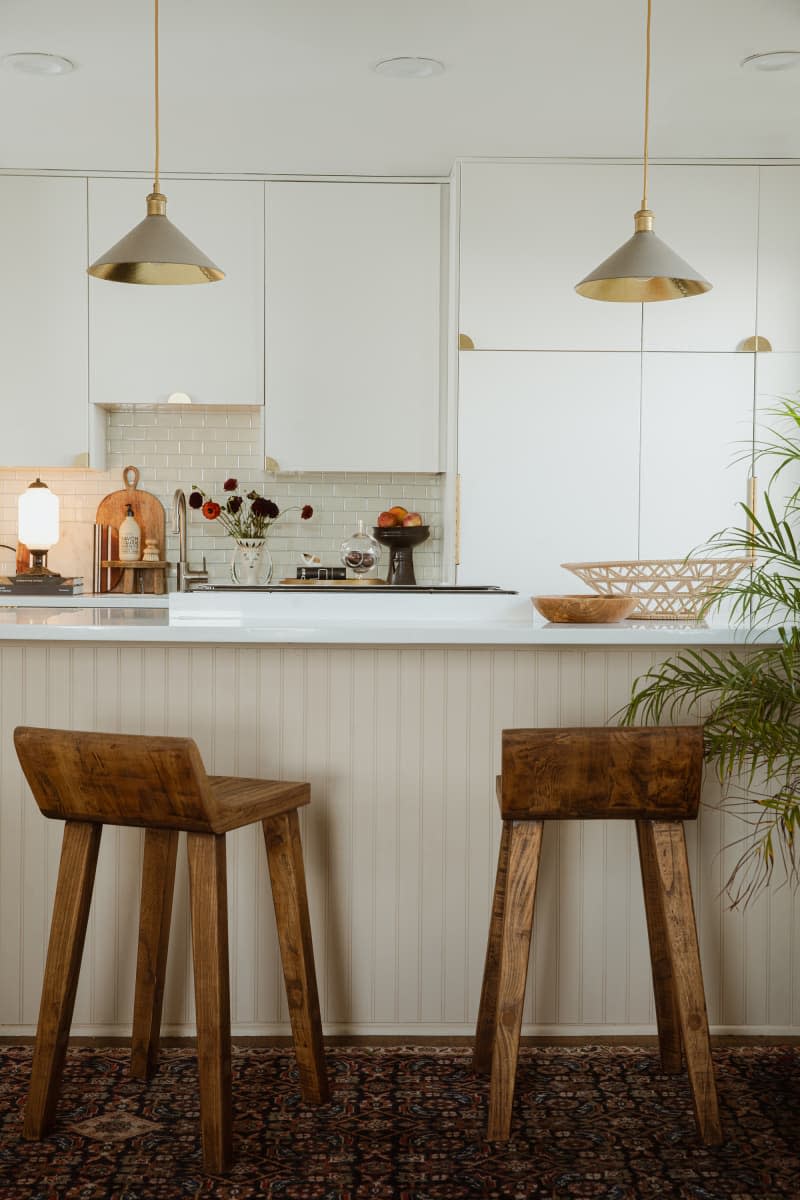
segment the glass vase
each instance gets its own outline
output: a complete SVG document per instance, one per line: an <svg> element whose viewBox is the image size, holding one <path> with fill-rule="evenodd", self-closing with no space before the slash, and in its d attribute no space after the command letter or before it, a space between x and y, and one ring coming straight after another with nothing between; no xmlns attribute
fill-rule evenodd
<svg viewBox="0 0 800 1200"><path fill-rule="evenodd" d="M243 586L263 586L271 581L273 570L273 561L265 538L250 538L237 540L231 568L231 576L234 583Z"/></svg>

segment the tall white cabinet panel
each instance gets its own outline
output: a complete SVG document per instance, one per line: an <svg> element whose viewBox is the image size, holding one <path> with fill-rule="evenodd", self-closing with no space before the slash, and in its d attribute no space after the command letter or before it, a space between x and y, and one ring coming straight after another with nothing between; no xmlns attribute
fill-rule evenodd
<svg viewBox="0 0 800 1200"><path fill-rule="evenodd" d="M441 187L433 184L332 183L276 183L267 184L266 229L266 452L285 470L435 471L440 468L439 447L441 223Z"/></svg>
<svg viewBox="0 0 800 1200"><path fill-rule="evenodd" d="M604 165L466 162L460 168L460 332L470 337L477 349L568 350L639 350L642 312L639 305L597 303L576 294L574 286L632 233L632 217L640 184L636 167Z"/></svg>
<svg viewBox="0 0 800 1200"><path fill-rule="evenodd" d="M2 400L3 432L0 438L0 466L70 467L96 465L89 462L89 415L87 395L86 180L72 178L14 177L0 178L0 255L3 283L0 293L0 355L2 359Z"/></svg>
<svg viewBox="0 0 800 1200"><path fill-rule="evenodd" d="M647 350L735 352L742 341L756 334L756 293L758 221L758 167L709 166L656 166L651 169L649 201L656 215L655 231L671 248L714 285L708 293L676 302L652 303L643 305L643 346Z"/></svg>
<svg viewBox="0 0 800 1200"><path fill-rule="evenodd" d="M643 368L641 515L640 558L680 558L704 544L710 536L724 528L742 523L737 503L745 500L753 417L754 358L753 354L645 354Z"/></svg>
<svg viewBox="0 0 800 1200"><path fill-rule="evenodd" d="M639 354L464 353L460 360L459 470L461 477L461 560L457 582L502 585L520 590L525 605L530 595L576 591L578 581L559 566L564 561L636 558L640 371Z"/></svg>
<svg viewBox="0 0 800 1200"><path fill-rule="evenodd" d="M246 182L163 180L171 220L225 272L225 280L211 284L186 286L132 286L90 279L90 400L101 405L166 403L171 393L186 392L196 404L263 405L263 184ZM89 223L90 259L97 257L143 218L148 185L140 180L93 179L89 181Z"/></svg>
<svg viewBox="0 0 800 1200"><path fill-rule="evenodd" d="M760 167L759 279L758 284L758 333L769 340L775 352L800 352L800 290L797 285L800 274L800 223L797 218L800 207L800 167L794 166Z"/></svg>

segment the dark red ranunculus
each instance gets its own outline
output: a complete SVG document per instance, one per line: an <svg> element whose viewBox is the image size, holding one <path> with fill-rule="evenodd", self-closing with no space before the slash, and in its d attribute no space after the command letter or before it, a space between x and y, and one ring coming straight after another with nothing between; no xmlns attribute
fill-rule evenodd
<svg viewBox="0 0 800 1200"><path fill-rule="evenodd" d="M234 491L238 485L238 481L234 478L228 478L224 483L222 488L226 491Z"/></svg>
<svg viewBox="0 0 800 1200"><path fill-rule="evenodd" d="M279 515L279 508L272 500L261 497L256 497L252 502L251 509L254 516L258 517L274 519Z"/></svg>
<svg viewBox="0 0 800 1200"><path fill-rule="evenodd" d="M233 514L237 514L242 505L243 501L241 496L236 495L229 498L226 506L228 511Z"/></svg>
<svg viewBox="0 0 800 1200"><path fill-rule="evenodd" d="M301 519L306 520L310 519L313 515L313 507L310 505L304 505L301 511Z"/></svg>
<svg viewBox="0 0 800 1200"><path fill-rule="evenodd" d="M216 502L212 500L208 500L203 504L202 509L203 516L207 519L212 520L216 519L220 514L221 510L220 505Z"/></svg>
<svg viewBox="0 0 800 1200"><path fill-rule="evenodd" d="M191 492L188 498L188 503L191 508L198 509L203 506L203 495L197 490Z"/></svg>

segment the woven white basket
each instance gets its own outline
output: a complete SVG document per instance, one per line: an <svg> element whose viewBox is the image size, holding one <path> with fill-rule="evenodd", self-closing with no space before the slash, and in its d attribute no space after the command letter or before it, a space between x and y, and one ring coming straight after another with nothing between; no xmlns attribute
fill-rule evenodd
<svg viewBox="0 0 800 1200"><path fill-rule="evenodd" d="M599 594L635 596L639 602L631 617L642 619L699 619L703 605L711 595L734 580L745 568L752 565L750 558L687 559L568 563L561 564Z"/></svg>

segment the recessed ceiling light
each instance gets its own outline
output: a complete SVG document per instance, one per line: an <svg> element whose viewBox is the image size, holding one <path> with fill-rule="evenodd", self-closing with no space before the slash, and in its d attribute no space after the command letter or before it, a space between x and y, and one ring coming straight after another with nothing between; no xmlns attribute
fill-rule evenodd
<svg viewBox="0 0 800 1200"><path fill-rule="evenodd" d="M740 66L764 72L774 72L788 70L800 66L800 50L777 50L766 52L760 52L749 55L742 60Z"/></svg>
<svg viewBox="0 0 800 1200"><path fill-rule="evenodd" d="M26 74L45 76L52 76L66 74L75 69L75 63L62 56L44 52L20 52L7 55L2 59L2 65L11 70Z"/></svg>
<svg viewBox="0 0 800 1200"><path fill-rule="evenodd" d="M405 56L383 60L375 64L374 71L380 75L398 78L427 78L444 73L445 68L442 62L431 58L412 56Z"/></svg>

